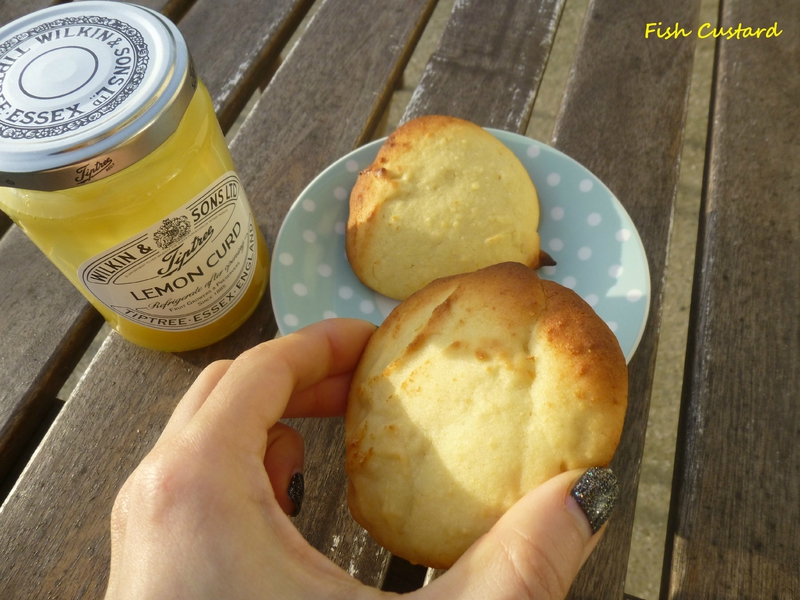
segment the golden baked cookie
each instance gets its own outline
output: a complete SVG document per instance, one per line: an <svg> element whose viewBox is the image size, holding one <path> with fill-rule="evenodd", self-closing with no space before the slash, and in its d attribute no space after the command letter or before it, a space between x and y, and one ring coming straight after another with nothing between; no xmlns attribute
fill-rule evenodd
<svg viewBox="0 0 800 600"><path fill-rule="evenodd" d="M484 129L468 121L446 116L424 116L410 121L399 128L386 140L373 163L360 173L350 196L350 210L346 233L346 247L348 259L355 273L365 285L391 298L404 299L436 278L471 271L500 262L513 261L536 267L539 261L540 243L538 232L539 206L536 190L525 168L510 150Z"/></svg>
<svg viewBox="0 0 800 600"><path fill-rule="evenodd" d="M524 494L555 475L570 469L609 465L620 438L627 405L627 365L616 338L596 313L574 291L538 277L534 270L517 263L502 263L471 273L438 279L400 304L372 336L352 380L346 419L348 500L352 516L385 548L409 561L437 568L447 568Z"/></svg>

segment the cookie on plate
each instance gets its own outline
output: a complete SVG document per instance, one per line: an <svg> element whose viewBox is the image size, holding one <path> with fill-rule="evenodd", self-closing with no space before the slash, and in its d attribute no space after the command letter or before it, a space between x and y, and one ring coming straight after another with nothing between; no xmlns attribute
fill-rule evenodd
<svg viewBox="0 0 800 600"><path fill-rule="evenodd" d="M360 173L350 196L350 210L346 232L347 257L355 273L365 285L391 298L404 299L436 278L471 271L500 262L513 261L536 267L540 260L540 242L538 233L539 207L537 192L525 168L511 151L491 134L471 122L447 116L424 116L410 121L399 128L385 141L373 163Z"/></svg>
<svg viewBox="0 0 800 600"><path fill-rule="evenodd" d="M533 270L519 263L504 263L469 273L436 280L400 304L372 336L352 380L346 417L348 500L352 516L384 547L409 561L437 568L447 568L524 494L546 480L569 469L609 465L620 438L627 405L627 365L616 338L599 316L573 290L539 278Z"/></svg>

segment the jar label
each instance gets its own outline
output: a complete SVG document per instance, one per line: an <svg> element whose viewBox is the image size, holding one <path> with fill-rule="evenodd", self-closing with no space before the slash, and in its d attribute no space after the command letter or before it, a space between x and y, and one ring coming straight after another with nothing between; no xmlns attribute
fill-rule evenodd
<svg viewBox="0 0 800 600"><path fill-rule="evenodd" d="M110 309L129 320L154 329L172 331L186 331L206 326L226 314L238 301L248 288L254 274L257 250L257 236L249 205L238 177L234 172L228 172L186 204L146 230L86 261L78 268L78 277L92 295Z"/></svg>

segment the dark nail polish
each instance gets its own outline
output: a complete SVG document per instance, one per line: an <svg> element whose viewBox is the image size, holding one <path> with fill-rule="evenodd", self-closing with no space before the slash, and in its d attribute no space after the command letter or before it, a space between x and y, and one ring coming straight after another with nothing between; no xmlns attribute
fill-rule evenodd
<svg viewBox="0 0 800 600"><path fill-rule="evenodd" d="M303 474L298 472L294 474L291 478L287 493L289 497L295 505L295 509L291 515L293 517L298 515L301 509L304 495L304 478Z"/></svg>
<svg viewBox="0 0 800 600"><path fill-rule="evenodd" d="M578 480L571 491L571 494L586 515L593 533L597 532L608 519L618 497L620 488L617 478L609 468L591 467Z"/></svg>

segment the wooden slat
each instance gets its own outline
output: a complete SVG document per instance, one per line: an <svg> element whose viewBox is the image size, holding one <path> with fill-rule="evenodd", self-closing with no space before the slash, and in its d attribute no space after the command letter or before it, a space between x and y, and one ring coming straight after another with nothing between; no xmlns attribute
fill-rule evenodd
<svg viewBox="0 0 800 600"><path fill-rule="evenodd" d="M755 3L724 0L721 13L723 27L768 27L776 22L783 32L779 37L721 40L718 45L705 187L702 208L679 437L666 564L669 571L662 598L800 598L800 368L800 136L800 81L796 67L800 62L800 38L794 32L800 17L800 3L774 0Z"/></svg>
<svg viewBox="0 0 800 600"><path fill-rule="evenodd" d="M497 2L457 2L438 46L430 58L401 122L423 115L444 114L467 119L486 127L492 127L523 134L531 115L533 104L549 54L565 0L520 0Z"/></svg>
<svg viewBox="0 0 800 600"><path fill-rule="evenodd" d="M0 463L0 482L5 478L47 407L50 398L55 396L102 324L102 318L64 277L15 226L6 233L0 241L0 348Z"/></svg>
<svg viewBox="0 0 800 600"><path fill-rule="evenodd" d="M644 39L644 25L669 14L669 22L678 21L688 29L696 29L699 13L699 0L643 0L621 3L614 0L596 0L589 6L552 142L554 146L582 163L605 182L626 208L641 235L651 271L652 299L646 331L629 366L629 406L621 442L612 465L620 480L621 495L601 543L586 564L570 592L570 598L622 598L625 579L657 347L669 232L676 192L682 135L696 36L676 40Z"/></svg>
<svg viewBox="0 0 800 600"><path fill-rule="evenodd" d="M194 0L137 0L136 4L140 5L162 13L168 15L184 12L190 7ZM53 4L61 4L73 1L84 1L82 0L55 0Z"/></svg>
<svg viewBox="0 0 800 600"><path fill-rule="evenodd" d="M36 425L49 396L58 390L100 327L102 320L90 305L24 235L15 227L7 232L0 245L0 279L4 284L0 292L0 314L5 315L0 324L0 416L0 482ZM187 14L186 38L197 54L196 59L201 76L213 75L207 85L218 109L231 119L240 98L251 95L258 82L254 80L256 70L269 68L269 61L276 59L277 43L287 38L307 6L307 0L282 0L267 3L260 10L252 3L237 3L237 10L213 9L216 2L201 1ZM209 32L241 32L224 43L214 35L204 33L199 23L205 23ZM165 2L150 2L153 8L164 8ZM213 61L214 72L210 72L205 61ZM241 85L239 93L225 90ZM251 24L243 30L243 18Z"/></svg>
<svg viewBox="0 0 800 600"><path fill-rule="evenodd" d="M0 5L0 26L5 25L20 17L35 11L59 3L54 0L4 0Z"/></svg>
<svg viewBox="0 0 800 600"><path fill-rule="evenodd" d="M85 378L59 415L39 451L0 511L0 536L4 559L0 565L0 598L52 597L81 599L100 598L104 594L108 564L108 514L117 491L115 485L107 485L105 479L122 482L130 468L130 455L135 455L141 447L153 445L161 429L152 423L165 423L174 402L184 391L183 378L173 376L188 370L178 357L146 350L127 344L112 344L108 338L98 353L98 360L117 365L100 376ZM157 381L159 386L142 395L139 387L143 380Z"/></svg>
<svg viewBox="0 0 800 600"><path fill-rule="evenodd" d="M218 0L198 0L181 22L179 27L187 41L201 78L210 91L216 112L223 130L227 131L257 88L262 84L276 62L283 47L312 4L314 0L286 0L267 2L259 0L236 1L235 8L220 12ZM252 40L250 48L245 52L240 45L230 43L232 39Z"/></svg>
<svg viewBox="0 0 800 600"><path fill-rule="evenodd" d="M0 482L0 505L4 502L17 480L49 429L55 419L64 405L63 401L57 398L50 398L48 402L43 402L42 414L41 418L37 421L37 426L28 438L24 448L19 452L19 456L15 464L11 466L7 475L4 481Z"/></svg>
<svg viewBox="0 0 800 600"><path fill-rule="evenodd" d="M169 18L175 23L179 23L195 2L195 0L138 0L134 3L150 8L163 14Z"/></svg>
<svg viewBox="0 0 800 600"><path fill-rule="evenodd" d="M58 590L59 597L97 597L108 579L108 518L112 501L120 485L152 445L178 399L204 365L213 359L238 354L241 350L274 335L276 328L267 296L251 320L226 340L208 349L172 356L139 349L112 334L64 409L0 513L0 548L15 559L0 564L0 596L25 589L46 577L46 590ZM382 0L330 0L324 4L231 146L234 157L264 233L272 243L285 213L296 195L322 168L366 138L379 117L400 72L433 6L429 1L397 2L390 11ZM337 492L344 490L344 473L330 469L331 440L338 440L342 467L344 448L340 421L307 421L303 428L317 437L308 436L307 467L308 498L297 526L318 546L367 583L379 584L387 558L350 520ZM320 537L313 536L318 521L340 522ZM340 555L336 555L334 534L340 536ZM334 479L321 480L323 471Z"/></svg>
<svg viewBox="0 0 800 600"><path fill-rule="evenodd" d="M182 18L195 2L195 0L136 0L135 4L146 7L163 14L172 20L177 23ZM65 3L71 1L84 1L82 0L51 0L53 4ZM31 9L24 12L33 12L33 7Z"/></svg>

